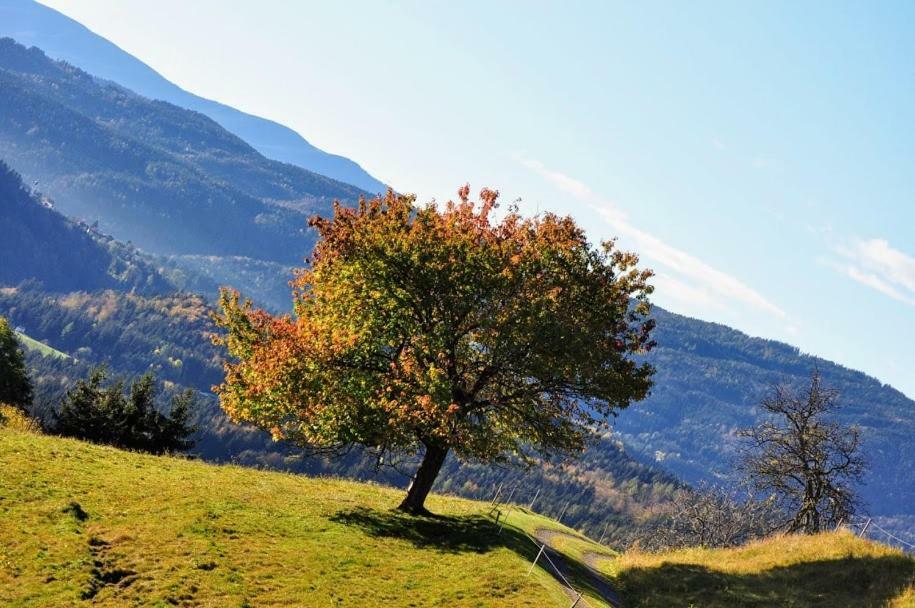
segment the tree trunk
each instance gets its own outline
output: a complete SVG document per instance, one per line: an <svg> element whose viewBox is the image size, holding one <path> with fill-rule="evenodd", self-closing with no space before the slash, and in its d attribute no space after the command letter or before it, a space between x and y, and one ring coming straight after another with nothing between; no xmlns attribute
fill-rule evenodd
<svg viewBox="0 0 915 608"><path fill-rule="evenodd" d="M447 456L448 449L427 443L422 462L411 483L406 496L397 509L415 515L429 514L423 505L431 489Z"/></svg>

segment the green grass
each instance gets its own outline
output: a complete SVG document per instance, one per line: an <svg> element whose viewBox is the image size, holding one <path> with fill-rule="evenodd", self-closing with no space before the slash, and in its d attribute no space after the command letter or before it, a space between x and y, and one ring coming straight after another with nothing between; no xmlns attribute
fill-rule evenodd
<svg viewBox="0 0 915 608"><path fill-rule="evenodd" d="M16 336L25 348L37 351L43 355L63 359L71 359L71 357L65 353L36 340L23 333L16 331Z"/></svg>
<svg viewBox="0 0 915 608"><path fill-rule="evenodd" d="M414 519L392 512L402 492L378 486L330 479L320 479L134 453L0 427L0 606L299 606L303 607L354 606L558 607L569 604L559 584L541 569L525 576L537 548L517 530L509 527L499 536L484 504L456 498L431 497L428 505L439 517ZM536 517L529 522L536 527L549 520Z"/></svg>
<svg viewBox="0 0 915 608"><path fill-rule="evenodd" d="M605 573L621 593L628 608L651 607L915 607L915 560L893 549L843 532L810 537L780 537L728 550L692 549L652 554L633 551L619 555L548 518L514 507L500 535L485 503L439 496L430 497L429 506L438 517L413 518L392 511L402 492L371 484L313 478L132 453L33 433L12 408L5 408L5 423L0 424L0 607L74 606L323 607L333 606L566 607L571 603L557 580L541 567L526 575L538 546L529 539L541 529L553 532L552 543L590 608L603 608L584 562Z"/></svg>
<svg viewBox="0 0 915 608"><path fill-rule="evenodd" d="M811 536L780 536L732 549L687 549L661 553L627 552L615 561L606 563L605 569L621 590L630 608L693 606L705 608L822 607L874 607L915 608L915 559L891 547L859 538L846 530Z"/></svg>

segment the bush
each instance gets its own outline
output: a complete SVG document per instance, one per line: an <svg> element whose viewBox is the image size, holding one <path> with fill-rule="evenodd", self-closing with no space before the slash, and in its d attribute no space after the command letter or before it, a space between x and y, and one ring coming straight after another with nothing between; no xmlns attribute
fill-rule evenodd
<svg viewBox="0 0 915 608"><path fill-rule="evenodd" d="M189 450L194 444L187 438L197 429L189 424L191 412L196 407L196 397L191 389L172 398L169 415L158 411L155 404L158 391L155 378L149 373L131 382L129 392L125 393L126 381L118 377L109 384L107 372L103 367L93 371L87 380L81 380L68 393L51 429L58 434L83 439L88 441L157 454Z"/></svg>
<svg viewBox="0 0 915 608"><path fill-rule="evenodd" d="M653 521L638 531L634 540L640 548L653 551L696 546L711 548L740 546L754 539L766 537L777 528L780 514L772 500L758 501L750 494L715 486L700 484L699 488L692 488L680 491L674 496L667 514Z"/></svg>

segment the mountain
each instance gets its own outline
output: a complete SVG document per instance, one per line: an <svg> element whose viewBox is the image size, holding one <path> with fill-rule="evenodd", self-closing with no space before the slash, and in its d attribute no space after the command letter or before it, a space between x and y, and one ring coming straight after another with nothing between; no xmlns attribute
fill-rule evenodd
<svg viewBox="0 0 915 608"><path fill-rule="evenodd" d="M27 49L8 38L0 40L0 156L53 199L63 213L99 225L99 229L151 253L176 256L175 263L182 264L182 256L222 256L225 274L212 277L218 284L244 273L246 266L271 261L284 271L270 278L273 285L286 289L289 265L300 263L313 242L313 233L306 228L308 215L329 212L333 199L351 203L366 193L360 189L289 164L270 160L202 114L140 96L116 84L96 78L66 63L53 61L37 48Z"/></svg>
<svg viewBox="0 0 915 608"><path fill-rule="evenodd" d="M46 197L40 198L29 192L18 174L0 161L0 253L0 284L12 285L39 278L43 286L50 291L63 292L80 289L93 290L113 288L145 294L162 293L175 288L153 263L134 249L126 246L103 234L91 226L70 220L54 210L52 201Z"/></svg>
<svg viewBox="0 0 915 608"><path fill-rule="evenodd" d="M350 159L325 152L313 146L293 130L269 120L250 115L220 103L191 94L170 82L144 63L75 21L50 8L30 0L0 0L0 37L8 36L24 44L40 47L53 58L64 60L98 77L116 82L146 97L161 100L202 113L250 144L267 158L289 163L355 186L372 193L383 192L387 187Z"/></svg>
<svg viewBox="0 0 915 608"><path fill-rule="evenodd" d="M651 397L622 413L614 424L628 450L646 462L654 461L689 482L725 480L733 469L737 444L736 431L762 420L760 401L777 383L802 388L809 384L811 373L818 368L826 385L839 391L841 408L836 417L844 425L860 425L868 469L860 491L870 512L878 515L905 514L915 519L915 452L912 448L915 435L915 403L899 391L863 373L814 356L803 354L796 348L780 342L752 337L723 325L696 320L655 308L657 346L648 358L658 368Z"/></svg>

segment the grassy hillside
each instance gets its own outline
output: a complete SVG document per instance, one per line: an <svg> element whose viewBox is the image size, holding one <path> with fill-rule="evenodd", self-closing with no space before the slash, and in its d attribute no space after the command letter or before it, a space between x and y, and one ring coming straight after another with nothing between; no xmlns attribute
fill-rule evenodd
<svg viewBox="0 0 915 608"><path fill-rule="evenodd" d="M157 458L0 427L0 606L67 606L88 598L97 606L419 606L562 606L568 603L560 585L541 569L525 576L536 546L511 524L500 534L487 514L488 504L435 496L430 507L443 517L416 520L391 513L401 495L398 491L367 484L304 477L169 458ZM556 526L543 518L535 517L528 524Z"/></svg>
<svg viewBox="0 0 915 608"><path fill-rule="evenodd" d="M16 336L17 338L25 348L38 352L42 355L58 359L70 359L69 355L66 354L32 338L25 334L20 332L16 332Z"/></svg>
<svg viewBox="0 0 915 608"><path fill-rule="evenodd" d="M915 606L915 561L892 549L845 533L779 538L732 550L685 550L660 554L616 553L547 518L518 508L500 509L506 525L500 534L487 503L437 496L430 501L437 518L407 518L391 511L401 492L374 485L207 464L175 458L154 457L24 432L13 414L0 427L0 606L287 606L416 606L531 607L568 606L570 596L550 567L527 572L538 547L532 537L548 544L560 571L585 595L580 606L607 607L601 598L620 590L627 607L824 606Z"/></svg>
<svg viewBox="0 0 915 608"><path fill-rule="evenodd" d="M815 607L870 607L915 608L915 559L887 546L861 539L847 531L820 534L814 537L794 536L778 537L731 549L689 549L653 554L631 551L614 560L604 560L598 568L611 577L631 607L648 608L678 606L700 606L704 608L758 608L778 606Z"/></svg>

